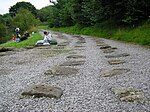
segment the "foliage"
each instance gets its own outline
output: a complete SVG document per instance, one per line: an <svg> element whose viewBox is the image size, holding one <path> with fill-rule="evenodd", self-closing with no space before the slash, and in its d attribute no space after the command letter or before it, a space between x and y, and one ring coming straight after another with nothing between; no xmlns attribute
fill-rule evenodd
<svg viewBox="0 0 150 112"><path fill-rule="evenodd" d="M85 26L92 26L98 23L100 23L104 21L112 21L112 22L117 24L118 25L122 25L122 24L131 26L141 24L141 23L146 21L150 15L150 1L146 0L138 1L140 0L114 0L116 1L108 0L57 0L57 2L52 6L53 8L48 11L51 13L51 17L50 15L49 18L50 27L62 27L69 26L77 24L84 27Z"/></svg>
<svg viewBox="0 0 150 112"><path fill-rule="evenodd" d="M141 0L143 1L135 0L127 0L125 9L126 11L124 15L124 17L123 21L129 24L136 24L144 20L147 20L150 14L150 7L149 9L150 5L150 1L148 0Z"/></svg>
<svg viewBox="0 0 150 112"><path fill-rule="evenodd" d="M1 23L0 24L0 44L6 41L4 37L6 36L6 34L7 30L5 25Z"/></svg>
<svg viewBox="0 0 150 112"><path fill-rule="evenodd" d="M40 19L41 22L47 22L50 17L51 17L52 13L52 6L49 6L45 7L39 10L37 14L39 19Z"/></svg>
<svg viewBox="0 0 150 112"><path fill-rule="evenodd" d="M3 37L5 37L7 32L7 28L5 24L5 20L3 18L1 14L0 19L0 43L4 42L5 40L5 38Z"/></svg>
<svg viewBox="0 0 150 112"><path fill-rule="evenodd" d="M50 28L51 27L55 27L68 26L74 25L73 20L71 16L71 10L70 12L71 8L70 10L71 3L70 0L57 0L57 3L55 3L55 6L52 6L51 15L49 15L49 20L48 20Z"/></svg>
<svg viewBox="0 0 150 112"><path fill-rule="evenodd" d="M15 29L16 27L20 27L21 31L22 35L24 31L28 30L30 32L34 31L34 32L38 30L35 28L40 21L34 18L36 18L35 16L37 12L36 8L31 4L28 2L19 2L14 5L15 6L10 7L9 11L10 12L3 15L0 15L0 44L6 42L11 39L12 36L15 35ZM22 8L26 8L24 10L24 12ZM29 12L30 11L32 12Z"/></svg>
<svg viewBox="0 0 150 112"><path fill-rule="evenodd" d="M40 22L33 16L35 15L31 15L33 14L29 11L25 9L20 9L16 15L13 19L13 21L15 26L20 28L21 33L25 32L25 31L29 30L33 27L38 26L36 25Z"/></svg>
<svg viewBox="0 0 150 112"><path fill-rule="evenodd" d="M22 1L24 2L18 2L14 5L9 8L9 12L12 17L16 16L16 15L19 11L20 8L23 8L28 10L31 11L31 12L36 18L37 14L37 10L34 6L34 4L33 6L30 2L26 2Z"/></svg>

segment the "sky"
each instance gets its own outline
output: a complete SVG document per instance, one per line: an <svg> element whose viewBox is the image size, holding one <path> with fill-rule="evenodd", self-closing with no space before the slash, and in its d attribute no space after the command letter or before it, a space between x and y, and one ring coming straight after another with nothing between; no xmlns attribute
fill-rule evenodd
<svg viewBox="0 0 150 112"><path fill-rule="evenodd" d="M9 8L14 5L18 2L23 2L21 1L29 2L33 5L34 5L36 9L41 9L43 7L50 5L50 4L49 0L0 0L0 14L5 14L9 12Z"/></svg>

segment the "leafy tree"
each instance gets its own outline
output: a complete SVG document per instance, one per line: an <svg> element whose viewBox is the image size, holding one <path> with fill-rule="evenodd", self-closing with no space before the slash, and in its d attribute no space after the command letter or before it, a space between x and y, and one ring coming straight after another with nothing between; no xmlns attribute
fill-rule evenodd
<svg viewBox="0 0 150 112"><path fill-rule="evenodd" d="M37 15L41 22L47 22L49 18L50 18L52 14L53 8L52 6L48 6L46 7L45 7L39 10Z"/></svg>
<svg viewBox="0 0 150 112"><path fill-rule="evenodd" d="M52 6L52 10L48 10L50 11L49 20L48 20L50 28L51 27L59 27L70 26L74 24L72 17L71 18L71 13L70 8L71 2L68 0L57 0L57 4L55 1L54 6Z"/></svg>
<svg viewBox="0 0 150 112"><path fill-rule="evenodd" d="M60 27L60 17L58 9L55 7L54 6L51 14L51 16L48 20L50 28L51 27Z"/></svg>
<svg viewBox="0 0 150 112"><path fill-rule="evenodd" d="M7 30L7 26L6 28L5 22L2 15L0 15L0 44L3 43L4 39L2 39L6 36Z"/></svg>
<svg viewBox="0 0 150 112"><path fill-rule="evenodd" d="M114 0L116 1L108 0L57 0L49 11L47 10L47 14L48 12L51 14L47 17L49 18L48 20L50 24L51 27L55 26L56 27L68 26L77 24L83 26L96 25L94 24L105 22L107 21L108 22L114 23L118 25L126 23L129 25L142 23L143 21L148 20L148 18L150 15L150 0L141 0L143 1L135 0ZM52 1L54 0L49 0Z"/></svg>
<svg viewBox="0 0 150 112"><path fill-rule="evenodd" d="M35 16L37 16L37 9L29 2L17 2L17 3L9 8L9 12L13 18L16 14L17 14L20 8L23 8L28 10L32 12L31 13Z"/></svg>
<svg viewBox="0 0 150 112"><path fill-rule="evenodd" d="M26 9L20 9L16 15L13 19L13 20L15 27L19 27L21 29L21 33L22 33L38 25L39 22L31 12Z"/></svg>
<svg viewBox="0 0 150 112"><path fill-rule="evenodd" d="M71 8L70 7L72 3L70 0L58 0L56 6L55 4L56 7L59 11L60 22L60 26L69 26L73 25L73 20L71 16Z"/></svg>
<svg viewBox="0 0 150 112"><path fill-rule="evenodd" d="M125 8L126 12L124 15L123 23L124 22L130 24L136 24L140 22L144 21L148 19L150 14L150 1L148 0L141 0L143 1L135 0L127 0L126 9Z"/></svg>
<svg viewBox="0 0 150 112"><path fill-rule="evenodd" d="M83 0L82 5L83 10L82 8L85 17L88 18L88 23L89 25L93 25L100 20L102 20L103 17L102 12L103 11L102 7L103 9L102 4L101 2L103 1L99 0Z"/></svg>
<svg viewBox="0 0 150 112"><path fill-rule="evenodd" d="M83 7L83 0L71 0L71 5L72 3L71 8L71 16L75 23L82 26L86 26L89 20L85 15L83 9L82 5Z"/></svg>

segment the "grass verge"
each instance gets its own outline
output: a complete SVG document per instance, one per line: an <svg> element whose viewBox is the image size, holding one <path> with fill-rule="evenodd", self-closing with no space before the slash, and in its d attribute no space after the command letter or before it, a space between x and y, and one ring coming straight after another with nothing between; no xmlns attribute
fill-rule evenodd
<svg viewBox="0 0 150 112"><path fill-rule="evenodd" d="M42 40L43 39L42 36L38 33L34 33L36 34L31 35L28 39L17 43L18 42L12 41L10 41L6 43L2 44L0 44L1 47L8 47L19 48L23 48L29 46L34 46L35 44L38 40Z"/></svg>
<svg viewBox="0 0 150 112"><path fill-rule="evenodd" d="M134 28L122 28L116 27L116 26L112 24L104 23L105 24L94 25L96 26L85 27L81 28L83 27L76 26L61 28L50 28L47 26L41 26L39 27L40 29L51 30L62 32L70 33L73 34L77 34L90 35L90 36L106 38L115 40L119 40L123 41L136 43L138 44L150 46L150 26L149 24L145 24Z"/></svg>

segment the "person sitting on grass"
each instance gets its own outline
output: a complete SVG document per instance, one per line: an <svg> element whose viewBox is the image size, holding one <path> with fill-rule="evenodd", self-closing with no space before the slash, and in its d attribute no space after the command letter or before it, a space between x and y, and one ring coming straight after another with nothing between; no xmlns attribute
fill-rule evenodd
<svg viewBox="0 0 150 112"><path fill-rule="evenodd" d="M29 35L30 36L28 32L27 31L21 36L20 41L22 41L28 39Z"/></svg>
<svg viewBox="0 0 150 112"><path fill-rule="evenodd" d="M50 45L50 43L55 41L56 43L56 41L53 37L49 32L44 31L43 34L44 32L44 39L42 40L37 41L36 45L42 44L45 45Z"/></svg>

